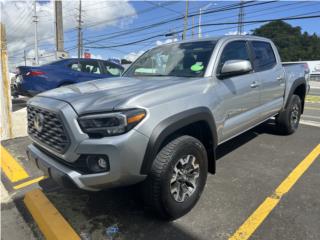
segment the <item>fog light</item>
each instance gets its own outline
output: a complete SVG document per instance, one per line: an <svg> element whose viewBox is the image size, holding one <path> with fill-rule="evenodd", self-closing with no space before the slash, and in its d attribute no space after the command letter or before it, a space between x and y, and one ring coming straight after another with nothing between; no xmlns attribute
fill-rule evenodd
<svg viewBox="0 0 320 240"><path fill-rule="evenodd" d="M86 161L88 169L92 172L94 173L105 172L110 170L110 167L108 157L103 155L90 155L86 157Z"/></svg>
<svg viewBox="0 0 320 240"><path fill-rule="evenodd" d="M107 168L107 163L106 159L105 159L102 157L100 157L97 162L100 168L105 169Z"/></svg>

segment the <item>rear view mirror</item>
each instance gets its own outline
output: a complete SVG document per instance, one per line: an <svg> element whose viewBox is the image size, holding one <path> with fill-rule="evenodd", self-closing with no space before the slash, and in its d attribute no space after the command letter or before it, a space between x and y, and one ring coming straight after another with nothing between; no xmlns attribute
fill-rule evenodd
<svg viewBox="0 0 320 240"><path fill-rule="evenodd" d="M245 60L227 60L222 67L221 72L219 75L221 77L229 76L240 75L251 71L252 70L252 66L250 62L251 61Z"/></svg>

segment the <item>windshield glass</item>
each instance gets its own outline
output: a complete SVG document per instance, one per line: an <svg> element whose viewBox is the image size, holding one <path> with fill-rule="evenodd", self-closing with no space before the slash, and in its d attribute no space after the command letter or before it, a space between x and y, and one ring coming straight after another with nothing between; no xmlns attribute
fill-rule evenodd
<svg viewBox="0 0 320 240"><path fill-rule="evenodd" d="M189 77L203 77L209 61L216 42L210 41L198 41L200 42L180 43L172 44L160 46L150 50L144 54L133 63L124 75L128 77L143 76L166 76Z"/></svg>

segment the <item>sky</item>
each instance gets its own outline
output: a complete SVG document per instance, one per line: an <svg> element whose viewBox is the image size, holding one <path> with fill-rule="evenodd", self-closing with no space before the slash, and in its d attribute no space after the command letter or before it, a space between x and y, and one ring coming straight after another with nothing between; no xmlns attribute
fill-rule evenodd
<svg viewBox="0 0 320 240"><path fill-rule="evenodd" d="M181 40L181 33L172 36L164 36L171 32L183 30L184 24L183 18L186 7L186 1L108 1L82 0L82 9L84 50L90 52L94 58L126 58L132 60L150 48L167 42ZM32 64L34 56L34 30L32 1L10 1L0 0L1 6L1 21L6 23L9 61L11 67L24 64L23 55L26 50L27 64ZM320 1L276 1L269 3L258 1L246 5L261 4L244 8L245 21L280 18L296 16L320 15ZM38 31L40 62L44 63L55 59L54 14L53 1L37 1ZM198 14L202 7L202 24L213 23L234 22L238 20L239 9L209 13L205 11L214 11L233 4L238 4L240 1L189 1L189 13ZM70 1L63 1L63 11L65 48L71 57L77 57L77 24L79 1ZM202 27L202 37L208 37L237 33L237 25L222 25ZM293 20L287 22L294 26L299 26L310 34L320 35L320 18L315 19ZM188 18L188 27L191 28L194 21L193 37L197 39L199 17ZM141 31L135 31L136 28L176 18L180 19ZM244 32L247 34L265 23L250 24L244 25ZM187 31L187 39L192 39L192 29ZM132 44L127 44L138 41L149 38L147 41ZM116 47L123 44L129 45Z"/></svg>

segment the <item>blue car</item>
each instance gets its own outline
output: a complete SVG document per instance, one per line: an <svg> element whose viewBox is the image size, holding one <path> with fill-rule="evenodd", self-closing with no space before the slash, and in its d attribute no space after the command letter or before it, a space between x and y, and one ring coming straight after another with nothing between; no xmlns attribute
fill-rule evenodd
<svg viewBox="0 0 320 240"><path fill-rule="evenodd" d="M41 92L56 88L62 86L82 82L103 78L107 78L120 76L124 70L122 66L116 63L109 61L94 59L66 59L60 60L36 67L26 66L21 66L17 67L16 77L14 82L12 85L12 96L33 96Z"/></svg>

